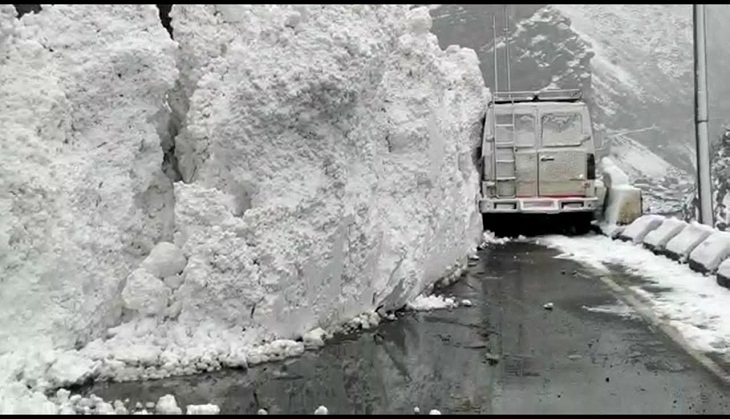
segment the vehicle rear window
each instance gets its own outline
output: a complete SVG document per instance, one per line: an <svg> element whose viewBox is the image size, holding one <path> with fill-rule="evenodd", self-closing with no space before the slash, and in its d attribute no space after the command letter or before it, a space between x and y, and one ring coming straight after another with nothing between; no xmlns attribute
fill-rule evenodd
<svg viewBox="0 0 730 419"><path fill-rule="evenodd" d="M542 136L543 146L561 146L580 145L583 138L582 115L577 112L556 112L548 114L543 114L541 119L542 125Z"/></svg>
<svg viewBox="0 0 730 419"><path fill-rule="evenodd" d="M535 123L535 116L531 113L514 113L514 120L515 131L514 140L517 147L530 147L535 145L536 130ZM512 131L511 127L505 125L513 124L513 117L512 113L501 113L496 115L497 131L497 142L512 142Z"/></svg>

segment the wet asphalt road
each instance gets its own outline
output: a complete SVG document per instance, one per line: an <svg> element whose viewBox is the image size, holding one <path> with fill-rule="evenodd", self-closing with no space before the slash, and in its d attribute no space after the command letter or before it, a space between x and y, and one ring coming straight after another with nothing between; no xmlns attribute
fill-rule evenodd
<svg viewBox="0 0 730 419"><path fill-rule="evenodd" d="M311 413L322 403L333 413L411 413L416 405L425 413L434 407L445 413L730 413L724 385L663 334L638 316L626 318L615 314L588 311L584 308L617 304L617 297L587 269L574 262L555 258L556 252L531 243L513 243L484 250L462 280L440 292L473 301L474 306L420 313L403 313L396 321L382 324L378 329L328 343L324 348L284 362L261 365L247 371L233 370L141 383L99 383L85 390L109 400L130 398L131 403L154 401L167 392L175 395L180 405L212 403L219 405L222 413L252 414L262 407L273 413ZM544 310L543 304L553 302L554 310Z"/></svg>

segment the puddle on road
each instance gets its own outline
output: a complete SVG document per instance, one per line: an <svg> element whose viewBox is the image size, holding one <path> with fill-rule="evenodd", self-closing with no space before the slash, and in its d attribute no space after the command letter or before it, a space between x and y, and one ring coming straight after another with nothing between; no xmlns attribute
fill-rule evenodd
<svg viewBox="0 0 730 419"><path fill-rule="evenodd" d="M554 259L555 252L530 244L509 245L484 258L490 266L476 265L464 279L440 291L445 295L473 301L475 306L406 314L371 331L331 341L324 347L289 360L256 366L246 371L230 370L155 381L124 383L96 383L83 393L98 395L107 400L130 399L130 403L156 401L165 394L173 394L180 405L213 403L220 406L222 414L253 414L262 407L272 414L311 414L320 405L327 406L331 414L411 414L417 405L423 413L435 408L444 413L672 413L670 388L697 404L697 397L708 392L712 396L704 404L710 413L728 410L716 401L717 390L708 387L694 368L684 369L687 356L670 345L669 340L650 331L643 322L621 317L625 311L598 281L569 278L563 271L581 270L577 263ZM530 263L501 257L500 252L529 253ZM555 310L547 311L542 308L546 300L555 301Z"/></svg>
<svg viewBox="0 0 730 419"><path fill-rule="evenodd" d="M426 412L434 408L446 413L488 413L491 398L488 383L494 370L485 360L490 334L489 327L484 325L483 305L430 312L405 312L395 322L385 322L375 329L332 340L324 347L281 362L258 365L247 370L226 370L184 377L175 377L156 381L117 383L96 383L84 391L84 395L94 394L108 400L130 400L128 406L157 400L165 394L173 394L182 408L186 405L212 403L220 406L222 414L255 414L260 407L272 414L311 414L320 405L327 406L331 414L380 414L385 413L412 414L415 406ZM444 294L477 300L475 294L480 286L463 280L442 290Z"/></svg>

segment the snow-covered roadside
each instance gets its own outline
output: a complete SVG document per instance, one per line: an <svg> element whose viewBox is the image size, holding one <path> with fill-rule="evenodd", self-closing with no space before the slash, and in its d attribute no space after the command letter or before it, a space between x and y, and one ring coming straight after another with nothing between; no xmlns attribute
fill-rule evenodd
<svg viewBox="0 0 730 419"><path fill-rule="evenodd" d="M606 264L616 264L626 267L628 271L641 277L662 288L661 292L646 290L646 285L636 285L631 288L640 295L647 296L646 301L659 316L680 332L683 337L698 351L727 354L730 347L730 323L724 320L730 317L730 291L717 285L715 276L706 276L691 270L688 265L678 263L664 256L658 256L641 246L626 242L614 241L607 237L601 236L570 237L558 236L548 236L538 239L539 243L559 250L564 253L559 257L572 259L593 267L600 273L609 273Z"/></svg>

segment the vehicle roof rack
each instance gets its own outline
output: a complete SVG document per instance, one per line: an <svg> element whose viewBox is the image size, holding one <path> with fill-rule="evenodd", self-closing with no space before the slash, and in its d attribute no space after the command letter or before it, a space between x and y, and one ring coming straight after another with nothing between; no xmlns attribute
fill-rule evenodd
<svg viewBox="0 0 730 419"><path fill-rule="evenodd" d="M582 91L579 89L566 89L564 90L545 90L532 92L528 91L498 92L493 92L493 103L513 103L541 101L563 101L574 102L582 99Z"/></svg>

